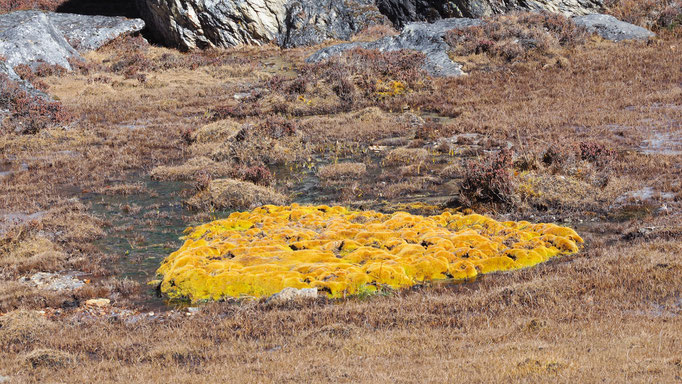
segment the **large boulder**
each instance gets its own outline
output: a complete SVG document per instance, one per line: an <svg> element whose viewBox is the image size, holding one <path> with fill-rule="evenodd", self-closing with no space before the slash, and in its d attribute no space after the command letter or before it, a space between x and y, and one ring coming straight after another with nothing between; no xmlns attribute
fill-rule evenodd
<svg viewBox="0 0 682 384"><path fill-rule="evenodd" d="M578 25L584 27L591 32L596 33L605 39L614 41L631 40L647 40L654 37L654 33L642 27L621 21L610 15L598 14L591 14L583 16L575 17L572 20Z"/></svg>
<svg viewBox="0 0 682 384"><path fill-rule="evenodd" d="M378 11L372 0L294 0L287 4L286 18L283 30L280 30L279 45L286 48L319 44L328 39L350 40L351 36L370 26L390 23L388 19Z"/></svg>
<svg viewBox="0 0 682 384"><path fill-rule="evenodd" d="M320 43L327 39L348 39L355 33L371 25L390 22L378 10L372 0L137 0L141 13L148 23L154 37L161 42L188 50L197 48L218 47L229 47L241 45L260 45L275 42L285 47L306 46Z"/></svg>
<svg viewBox="0 0 682 384"><path fill-rule="evenodd" d="M459 18L463 17L478 18L515 11L546 11L563 14L567 16L583 15L598 12L603 6L603 0L375 0L379 10L391 20L397 27L401 27L411 22L418 21L433 21L445 18Z"/></svg>
<svg viewBox="0 0 682 384"><path fill-rule="evenodd" d="M9 67L14 67L20 64L34 65L41 62L61 66L70 70L69 59L82 59L79 52L95 49L123 34L139 32L144 26L144 22L139 19L131 20L115 17L94 16L48 13L37 11L18 11L0 16L0 56L4 57Z"/></svg>
<svg viewBox="0 0 682 384"><path fill-rule="evenodd" d="M360 42L340 44L321 49L308 58L306 62L317 62L325 60L331 57L356 48L377 50L383 52L397 51L405 49L418 51L424 53L426 57L425 69L431 76L458 76L463 74L460 64L453 62L448 55L449 45L443 40L447 31L481 25L482 20L463 18L452 18L437 21L433 23L413 23L406 26L398 36L388 36L373 42Z"/></svg>
<svg viewBox="0 0 682 384"><path fill-rule="evenodd" d="M92 16L62 13L49 13L48 16L51 22L54 26L65 38L70 44L74 48L80 52L95 50L122 35L138 33L146 26L142 19L129 19L122 17Z"/></svg>
<svg viewBox="0 0 682 384"><path fill-rule="evenodd" d="M6 59L7 66L14 67L20 64L30 64L40 62L57 65L70 69L69 58L80 58L80 54L72 47L61 33L52 24L47 14L37 11L20 11L0 16L0 55Z"/></svg>
<svg viewBox="0 0 682 384"><path fill-rule="evenodd" d="M149 0L137 0L138 7L143 17L147 22L154 37L165 44L177 46L184 49L204 48L218 46L226 47L247 44L258 45L276 40L286 17L286 0Z"/></svg>

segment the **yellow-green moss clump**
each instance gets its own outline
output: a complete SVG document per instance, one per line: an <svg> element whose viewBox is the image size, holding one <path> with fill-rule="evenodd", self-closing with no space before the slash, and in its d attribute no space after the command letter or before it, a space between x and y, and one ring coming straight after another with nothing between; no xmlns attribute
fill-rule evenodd
<svg viewBox="0 0 682 384"><path fill-rule="evenodd" d="M527 222L499 222L477 214L465 215L447 213L426 217L402 212L384 214L373 211L355 211L340 207L316 206L294 206L264 206L249 212L232 213L228 218L188 229L185 244L165 259L157 273L162 278L161 291L171 298L197 301L246 296L262 297L272 295L287 287L302 288L315 287L333 297L371 292L383 287L398 288L407 287L427 281L443 279L470 279L480 274L517 269L538 264L558 255L575 253L583 241L573 229L550 224L534 224Z"/></svg>

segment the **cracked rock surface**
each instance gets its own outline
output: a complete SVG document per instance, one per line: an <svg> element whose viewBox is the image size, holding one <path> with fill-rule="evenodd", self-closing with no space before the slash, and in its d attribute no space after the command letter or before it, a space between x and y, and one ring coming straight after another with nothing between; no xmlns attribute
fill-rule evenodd
<svg viewBox="0 0 682 384"><path fill-rule="evenodd" d="M225 1L205 0L137 0L138 6L156 38L166 44L188 50L197 48L218 47L229 47L243 45L261 45L271 43L276 43L284 47L308 46L320 43L328 39L349 39L352 35L369 26L379 24L388 24L389 20L381 14L372 0L229 0Z"/></svg>

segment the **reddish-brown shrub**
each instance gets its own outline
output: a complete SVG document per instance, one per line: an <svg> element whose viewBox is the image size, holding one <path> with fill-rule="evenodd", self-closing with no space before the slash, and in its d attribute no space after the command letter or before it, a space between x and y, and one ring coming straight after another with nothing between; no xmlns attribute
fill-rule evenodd
<svg viewBox="0 0 682 384"><path fill-rule="evenodd" d="M33 71L37 77L41 77L56 76L60 76L66 73L68 71L63 67L58 65L54 65L43 62L39 62ZM79 61L81 60L76 60Z"/></svg>
<svg viewBox="0 0 682 384"><path fill-rule="evenodd" d="M464 176L464 180L461 186L461 191L464 197L472 202L487 202L512 203L513 180L512 178L513 154L511 150L503 149L497 153L486 157L481 160L469 162L466 168Z"/></svg>
<svg viewBox="0 0 682 384"><path fill-rule="evenodd" d="M674 32L679 31L682 26L682 1L678 0L605 0L605 6L608 13L619 19L648 28L658 31L663 29Z"/></svg>
<svg viewBox="0 0 682 384"><path fill-rule="evenodd" d="M605 164L609 162L613 156L613 151L607 148L605 144L593 141L584 141L579 143L580 155L580 159L596 163L601 165Z"/></svg>
<svg viewBox="0 0 682 384"><path fill-rule="evenodd" d="M0 14L10 13L10 12L22 10L31 10L36 9L50 11L55 11L59 6L68 1L69 0L0 0Z"/></svg>
<svg viewBox="0 0 682 384"><path fill-rule="evenodd" d="M244 166L240 166L234 169L233 172L232 177L245 181L264 186L269 186L273 183L274 178L272 174L268 168L265 165L261 164L260 165Z"/></svg>
<svg viewBox="0 0 682 384"><path fill-rule="evenodd" d="M268 117L255 128L259 131L258 132L272 138L280 138L284 136L290 136L296 133L297 125L295 121L291 119L287 119L280 116L273 115Z"/></svg>
<svg viewBox="0 0 682 384"><path fill-rule="evenodd" d="M569 19L561 15L546 12L515 13L486 19L483 25L450 31L446 35L446 40L456 55L483 54L501 57L507 60L512 60L522 56L531 50L543 53L547 53L554 49L566 46L572 46L583 42L585 37L585 31Z"/></svg>
<svg viewBox="0 0 682 384"><path fill-rule="evenodd" d="M71 120L70 114L57 102L47 101L43 98L39 96L34 96L20 88L18 84L10 80L5 74L0 75L0 108L6 108L9 112L10 118L5 121L3 131L12 131L24 134L34 134L46 127L52 125L65 123Z"/></svg>
<svg viewBox="0 0 682 384"><path fill-rule="evenodd" d="M15 72L19 75L21 79L31 83L36 88L45 92L49 89L49 85L37 78L55 75L60 75L65 73L66 69L57 65L51 65L41 61L33 70L30 65L20 64L14 67Z"/></svg>

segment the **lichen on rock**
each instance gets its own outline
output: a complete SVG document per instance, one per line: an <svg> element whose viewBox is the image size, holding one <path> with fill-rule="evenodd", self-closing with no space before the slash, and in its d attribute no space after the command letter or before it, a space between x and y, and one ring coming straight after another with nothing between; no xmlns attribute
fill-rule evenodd
<svg viewBox="0 0 682 384"><path fill-rule="evenodd" d="M518 269L535 265L557 256L578 252L582 239L574 230L552 224L534 224L524 221L499 222L478 214L463 215L446 212L436 216L422 216L401 212L386 214L373 211L356 211L341 207L292 205L288 206L267 205L247 212L235 212L227 218L188 229L184 245L165 259L158 271L161 291L172 299L188 299L194 302L244 297L267 297L288 288L316 288L320 293L335 298L368 293L383 289L398 289L435 280L453 279L460 280L471 279L480 274Z"/></svg>

